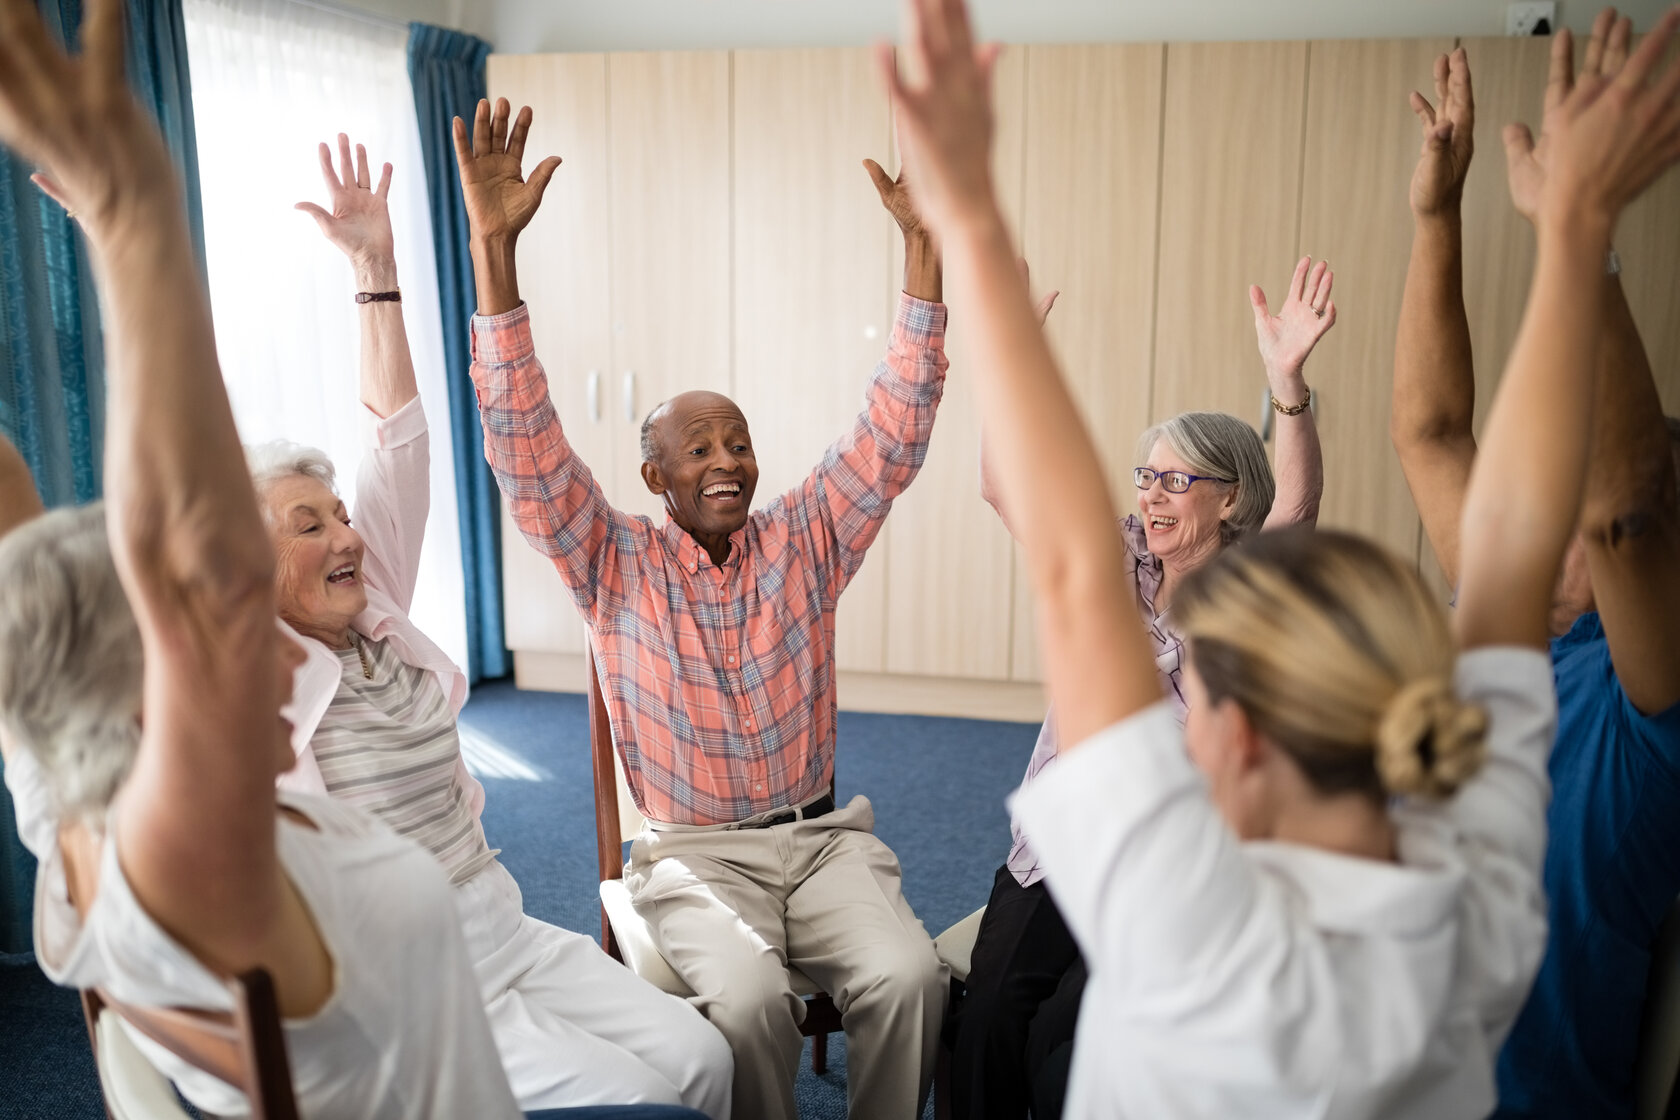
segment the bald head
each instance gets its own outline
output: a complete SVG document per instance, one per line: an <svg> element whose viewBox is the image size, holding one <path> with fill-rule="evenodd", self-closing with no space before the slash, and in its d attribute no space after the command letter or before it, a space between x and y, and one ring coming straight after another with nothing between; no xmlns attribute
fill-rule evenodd
<svg viewBox="0 0 1680 1120"><path fill-rule="evenodd" d="M729 397L710 391L696 390L682 393L659 404L649 412L642 425L640 435L641 456L644 462L657 463L665 448L672 446L685 430L699 419L725 414L745 425L745 416Z"/></svg>

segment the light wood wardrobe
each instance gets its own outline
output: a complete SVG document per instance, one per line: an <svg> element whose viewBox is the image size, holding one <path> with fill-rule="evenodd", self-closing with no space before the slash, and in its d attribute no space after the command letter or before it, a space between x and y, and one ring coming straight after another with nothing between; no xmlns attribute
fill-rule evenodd
<svg viewBox="0 0 1680 1120"><path fill-rule="evenodd" d="M1006 51L996 73L998 189L1038 288L1061 288L1048 335L1104 453L1114 499L1129 509L1134 441L1150 422L1189 408L1219 408L1261 424L1266 393L1246 293L1257 282L1276 305L1300 254L1330 259L1340 320L1308 364L1327 465L1322 524L1354 528L1413 558L1440 584L1386 432L1392 351L1412 227L1405 192L1420 140L1405 95L1430 88L1430 64L1454 39L1221 44L1029 46ZM535 109L526 163L557 153L565 160L520 248L520 279L557 408L573 443L621 509L662 517L639 477L639 421L654 404L688 387L732 393L753 426L762 501L796 484L855 416L891 328L902 264L899 236L860 164L865 157L896 167L890 112L866 49L491 56L490 93ZM924 471L896 507L837 615L841 706L871 710L1034 720L1042 713L1030 598L1017 551L977 491L978 425L965 367L964 309L951 308L950 375ZM1478 100L1478 154L1465 199L1466 293L1477 360L1478 416L1484 411L1519 320L1533 258L1532 234L1506 201L1499 127L1510 119L1536 120L1546 66L1546 40L1468 40ZM1680 175L1670 175L1624 219L1618 239L1626 286L1670 412L1680 412ZM522 687L582 688L583 626L548 562L520 539L503 514L506 627Z"/></svg>

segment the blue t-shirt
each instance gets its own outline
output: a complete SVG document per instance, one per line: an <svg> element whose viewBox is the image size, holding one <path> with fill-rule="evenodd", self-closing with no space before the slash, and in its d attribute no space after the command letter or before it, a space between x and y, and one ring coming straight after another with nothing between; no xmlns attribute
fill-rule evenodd
<svg viewBox="0 0 1680 1120"><path fill-rule="evenodd" d="M1624 1118L1632 1115L1634 1070L1652 944L1680 886L1680 703L1655 716L1643 716L1628 700L1617 680L1598 613L1587 613L1551 647L1558 694L1559 724L1549 767L1554 792L1548 815L1549 838L1544 873L1551 922L1548 948L1530 996L1499 1058L1499 1117Z"/></svg>

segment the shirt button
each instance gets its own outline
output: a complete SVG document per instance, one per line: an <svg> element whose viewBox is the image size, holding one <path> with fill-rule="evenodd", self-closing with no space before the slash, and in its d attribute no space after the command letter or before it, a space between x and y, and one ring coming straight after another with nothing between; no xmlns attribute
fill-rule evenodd
<svg viewBox="0 0 1680 1120"><path fill-rule="evenodd" d="M729 655L727 658L728 663L735 664L736 659L734 655Z"/></svg>
<svg viewBox="0 0 1680 1120"><path fill-rule="evenodd" d="M763 788L762 783L758 784L755 784L755 792L762 792Z"/></svg>

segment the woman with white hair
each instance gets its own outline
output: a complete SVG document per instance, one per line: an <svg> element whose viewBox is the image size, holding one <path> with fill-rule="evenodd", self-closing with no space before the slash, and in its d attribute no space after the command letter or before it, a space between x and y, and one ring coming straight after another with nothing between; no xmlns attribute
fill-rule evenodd
<svg viewBox="0 0 1680 1120"><path fill-rule="evenodd" d="M75 58L58 48L28 0L0 0L0 144L42 171L35 179L68 208L85 231L103 313L109 390L105 507L52 512L11 531L0 544L0 735L10 780L32 767L35 781L18 781L20 832L41 855L35 906L36 958L55 982L104 989L132 1005L232 1011L226 978L259 967L273 979L300 1110L307 1116L513 1118L520 1113L498 1062L445 879L427 854L365 816L326 800L276 795L275 778L293 762L284 709L301 651L275 623L274 560L248 481L217 361L208 308L167 150L124 82L122 0L90 0ZM138 1038L136 1042L200 1109L219 1115L248 1114L242 1093Z"/></svg>
<svg viewBox="0 0 1680 1120"><path fill-rule="evenodd" d="M1174 594L1186 576L1262 528L1315 523L1323 484L1321 450L1304 375L1304 363L1337 317L1331 294L1334 277L1326 262L1299 260L1278 316L1271 315L1262 289L1249 288L1257 338L1275 413L1279 481L1275 484L1260 435L1240 418L1219 412L1186 412L1150 427L1139 438L1133 473L1139 509L1119 521L1124 563L1117 579L1135 599L1149 636L1163 692L1181 719L1185 713L1184 644L1169 609ZM1086 973L1076 942L1044 884L1044 872L1018 823L1012 821L1013 845L997 873L974 948L966 997L956 1012L951 1083L955 1116L1023 1120L1030 1112L1038 1120L1059 1116ZM1055 762L1058 743L1053 716L1042 727L1025 775L1029 783ZM1014 532L1015 526L982 444L981 493ZM1055 298L1054 293L1037 307L1041 322Z"/></svg>
<svg viewBox="0 0 1680 1120"><path fill-rule="evenodd" d="M367 811L432 853L448 876L491 1029L516 1097L525 1109L628 1102L689 1105L717 1119L729 1115L733 1060L724 1036L687 1003L660 991L605 955L591 938L527 917L518 886L488 844L480 822L485 793L463 764L456 720L468 692L466 675L409 620L429 505L429 442L404 326L386 195L393 169L386 163L375 186L364 149L340 133L338 170L325 143L318 150L330 208L299 203L353 265L361 333L361 398L367 447L350 509L336 492L333 463L319 451L280 441L248 449L247 460L277 559L277 611L307 653L297 674L293 742L297 764L280 782L283 789L324 794Z"/></svg>

